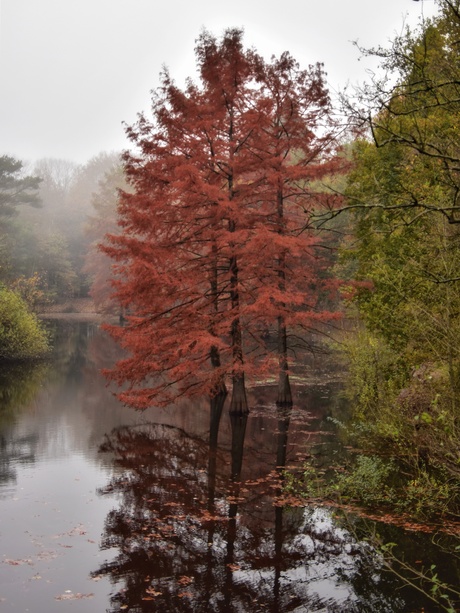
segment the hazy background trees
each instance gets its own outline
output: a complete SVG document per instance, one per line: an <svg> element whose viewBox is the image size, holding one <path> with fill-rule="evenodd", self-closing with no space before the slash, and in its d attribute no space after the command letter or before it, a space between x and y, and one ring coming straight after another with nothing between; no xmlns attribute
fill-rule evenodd
<svg viewBox="0 0 460 613"><path fill-rule="evenodd" d="M56 303L64 303L70 299L88 297L91 284L90 278L84 267L93 238L87 233L89 216L93 211L92 196L99 190L99 183L118 162L118 154L102 153L83 165L78 165L70 161L48 158L37 161L33 167L33 174L38 178L35 207L15 207L15 215L9 214L5 221L8 225L7 237L3 239L8 256L4 258L3 277L10 283L16 283L19 289L27 287L27 279L41 292L37 308ZM100 240L105 232L101 229Z"/></svg>
<svg viewBox="0 0 460 613"><path fill-rule="evenodd" d="M47 338L36 317L29 310L28 305L17 292L7 287L7 283L14 280L15 261L12 252L14 241L15 222L18 215L20 205L39 206L40 202L38 191L40 181L39 177L28 175L23 172L22 162L9 156L1 156L0 161L0 243L1 247L0 256L0 360L11 359L25 359L32 358L45 354L48 348Z"/></svg>
<svg viewBox="0 0 460 613"><path fill-rule="evenodd" d="M27 358L41 354L48 349L44 333L32 312L40 312L50 308L73 309L73 301L84 298L91 300L89 293L92 284L97 297L109 292L110 265L103 270L97 264L102 257L94 247L111 228L110 221L116 214L117 188L123 185L122 175L114 169L119 168L119 155L102 153L81 166L69 161L49 158L40 160L26 169L21 161L8 156L0 157L0 290L1 294L0 349L2 358ZM107 199L108 184L112 189L111 199ZM100 183L110 171L111 177ZM105 196L105 206L101 207ZM93 278L97 270L97 279ZM107 296L104 301L107 308Z"/></svg>
<svg viewBox="0 0 460 613"><path fill-rule="evenodd" d="M14 257L12 251L15 243L14 237L17 226L16 221L21 206L26 205L34 207L40 206L40 198L38 192L40 184L40 177L27 175L23 171L23 166L22 162L4 154L0 159L0 279L6 279L11 273Z"/></svg>

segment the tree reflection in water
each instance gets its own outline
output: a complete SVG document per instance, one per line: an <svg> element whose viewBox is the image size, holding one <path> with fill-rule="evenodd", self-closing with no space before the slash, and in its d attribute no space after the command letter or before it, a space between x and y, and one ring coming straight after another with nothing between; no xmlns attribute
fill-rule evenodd
<svg viewBox="0 0 460 613"><path fill-rule="evenodd" d="M0 372L0 485L16 481L16 464L33 464L35 460L36 447L38 442L38 436L34 434L16 434L15 425L19 415L33 400L49 372L51 366L46 362L40 362L24 363L20 362L9 364L1 363Z"/></svg>
<svg viewBox="0 0 460 613"><path fill-rule="evenodd" d="M360 543L346 530L336 525L329 510L318 508L284 508L274 503L282 485L282 468L285 464L291 411L272 408L272 426L277 433L272 466L259 457L257 448L245 449L244 461L254 468L250 478L242 479L243 451L248 416L231 417L231 440L217 444L224 397L211 402L208 439L201 438L175 426L153 423L114 429L100 450L114 455L115 473L100 494L119 494L119 507L111 511L106 519L102 543L102 550L116 549L115 557L93 572L91 576L109 575L115 589L111 597L112 611L242 612L341 611L407 611L405 600L396 595L392 577L380 572L378 556L364 542Z"/></svg>

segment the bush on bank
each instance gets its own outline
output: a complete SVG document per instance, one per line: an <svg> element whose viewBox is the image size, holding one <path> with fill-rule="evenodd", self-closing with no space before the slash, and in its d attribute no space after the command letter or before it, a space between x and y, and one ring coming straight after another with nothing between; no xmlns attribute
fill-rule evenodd
<svg viewBox="0 0 460 613"><path fill-rule="evenodd" d="M47 354L49 347L47 335L36 316L28 310L27 305L21 297L13 291L0 285L0 360L23 360L40 358Z"/></svg>

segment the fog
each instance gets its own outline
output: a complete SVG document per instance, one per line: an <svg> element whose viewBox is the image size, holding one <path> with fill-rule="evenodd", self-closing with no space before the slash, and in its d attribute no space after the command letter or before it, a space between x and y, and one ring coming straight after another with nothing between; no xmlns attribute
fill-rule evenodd
<svg viewBox="0 0 460 613"><path fill-rule="evenodd" d="M101 151L121 150L127 146L122 123L134 123L138 111L149 110L150 91L156 87L162 66L166 65L179 84L188 76L194 76L194 42L203 27L218 35L227 27L244 27L246 45L254 48L267 57L289 50L302 66L319 61L324 62L332 90L340 89L348 82L362 81L371 65L359 59L359 53L351 41L358 40L364 46L384 44L407 23L414 25L422 15L429 16L436 10L433 0L418 1L408 0L313 0L258 1L236 0L231 4L198 0L194 2L142 0L0 0L0 68L1 72L0 123L1 151L27 161L47 157L70 159L82 163Z"/></svg>

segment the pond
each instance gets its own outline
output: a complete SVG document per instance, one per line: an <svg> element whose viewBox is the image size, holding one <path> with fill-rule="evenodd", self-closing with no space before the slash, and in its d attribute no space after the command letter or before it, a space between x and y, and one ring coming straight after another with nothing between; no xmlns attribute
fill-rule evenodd
<svg viewBox="0 0 460 613"><path fill-rule="evenodd" d="M346 521L327 506L290 506L283 501L283 470L298 467L314 453L326 463L340 452L329 416L340 401L339 368L323 357L307 365L315 375L310 383L297 388L294 408L288 412L275 409L270 388L254 389L250 395L251 412L247 418L230 418L226 404L203 401L138 413L124 407L116 400L100 372L114 361L118 350L94 322L54 322L55 347L53 359L47 364L3 368L0 377L0 514L1 520L0 609L11 613L64 611L81 612L127 611L198 612L389 612L432 611L443 610L382 566L382 558L369 541L369 534L378 533L383 542L396 542L408 564L419 570L435 564L447 581L458 583L459 561L445 552L443 538L349 516Z"/></svg>

